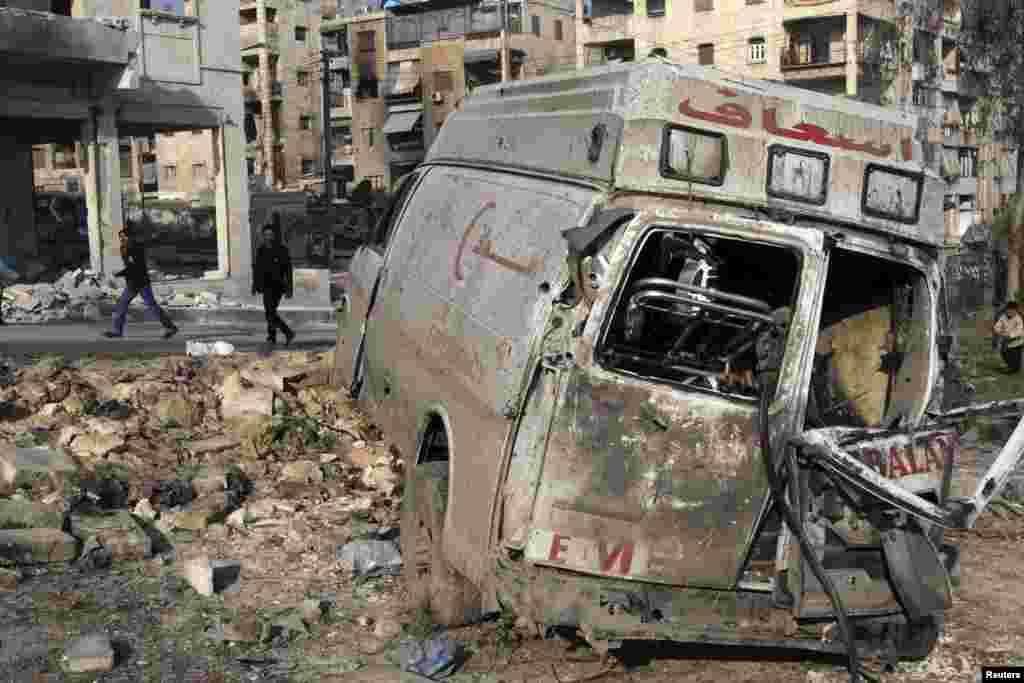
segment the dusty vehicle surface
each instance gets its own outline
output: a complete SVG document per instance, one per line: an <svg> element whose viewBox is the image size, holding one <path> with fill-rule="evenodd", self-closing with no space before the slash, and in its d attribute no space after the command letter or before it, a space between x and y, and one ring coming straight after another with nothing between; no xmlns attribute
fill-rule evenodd
<svg viewBox="0 0 1024 683"><path fill-rule="evenodd" d="M395 443L408 465L402 538L407 580L415 596L444 623L457 624L484 610L509 608L540 626L573 626L604 652L635 639L772 646L849 654L852 673L860 653L895 658L927 656L939 636L959 558L942 529L970 527L1021 458L1024 430L1020 425L975 492L951 490L959 449L957 421L979 413L1021 412L1017 402L945 411L944 380L949 348L938 248L942 242L942 180L924 167L912 116L765 82L733 80L714 70L653 61L479 89L445 124L422 167L405 179L390 210L351 261L336 354L335 381L346 384Z"/></svg>

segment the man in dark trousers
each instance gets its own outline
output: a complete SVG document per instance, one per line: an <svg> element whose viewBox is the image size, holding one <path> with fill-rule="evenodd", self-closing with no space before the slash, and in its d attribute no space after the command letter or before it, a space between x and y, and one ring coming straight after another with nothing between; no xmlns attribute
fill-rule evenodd
<svg viewBox="0 0 1024 683"><path fill-rule="evenodd" d="M144 242L135 230L126 225L120 234L121 240L121 255L126 267L113 275L126 278L126 285L115 310L113 330L103 333L106 338L121 338L123 334L128 308L132 300L140 293L148 310L158 318L165 329L163 339L169 339L178 332L178 328L155 300L147 267Z"/></svg>
<svg viewBox="0 0 1024 683"><path fill-rule="evenodd" d="M278 329L284 334L287 347L296 335L281 318L277 311L282 297L291 298L293 294L292 264L288 248L282 243L279 227L275 224L268 224L262 229L263 242L255 255L252 292L254 296L262 294L268 331L267 342L275 345Z"/></svg>

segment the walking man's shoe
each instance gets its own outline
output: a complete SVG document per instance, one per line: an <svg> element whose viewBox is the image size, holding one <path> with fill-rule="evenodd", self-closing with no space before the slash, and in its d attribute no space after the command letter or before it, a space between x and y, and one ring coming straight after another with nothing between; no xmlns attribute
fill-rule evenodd
<svg viewBox="0 0 1024 683"><path fill-rule="evenodd" d="M290 330L285 333L285 347L290 346L291 342L296 337L296 333Z"/></svg>
<svg viewBox="0 0 1024 683"><path fill-rule="evenodd" d="M110 331L103 332L104 337L112 339L118 338L122 338L122 334Z"/></svg>
<svg viewBox="0 0 1024 683"><path fill-rule="evenodd" d="M176 326L166 328L163 334L163 339L166 340L171 338L179 332L179 328Z"/></svg>

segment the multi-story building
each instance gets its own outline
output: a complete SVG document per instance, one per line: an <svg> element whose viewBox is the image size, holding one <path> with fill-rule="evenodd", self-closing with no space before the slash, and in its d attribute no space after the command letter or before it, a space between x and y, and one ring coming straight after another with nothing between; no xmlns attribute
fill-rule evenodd
<svg viewBox="0 0 1024 683"><path fill-rule="evenodd" d="M1014 186L1015 165L1005 147L980 138L965 125L978 95L969 74L961 74L957 42L960 22L959 0L946 0L941 6L920 0L749 0L577 0L577 64L580 68L612 61L643 58L655 51L674 61L704 64L743 76L778 81L818 91L901 108L919 114L925 121L929 145L925 145L929 165L948 178L947 235L952 244L974 222L989 220Z"/></svg>
<svg viewBox="0 0 1024 683"><path fill-rule="evenodd" d="M575 25L573 0L525 0L456 2L437 0L414 2L388 1L386 10L371 6L359 6L357 0L344 0L335 19L321 26L324 48L333 52L330 112L334 147L332 178L340 196L347 181L369 179L374 186L386 188L421 161L448 113L458 107L463 97L476 86L501 81L501 30L505 25L510 58L506 75L511 79L535 76L563 68L575 68Z"/></svg>

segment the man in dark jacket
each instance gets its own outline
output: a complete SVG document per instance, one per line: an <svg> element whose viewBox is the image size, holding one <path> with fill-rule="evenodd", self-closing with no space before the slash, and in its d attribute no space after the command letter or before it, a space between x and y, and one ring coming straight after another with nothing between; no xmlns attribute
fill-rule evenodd
<svg viewBox="0 0 1024 683"><path fill-rule="evenodd" d="M159 319L165 329L163 338L168 339L177 333L178 329L167 314L157 303L153 293L146 260L144 242L135 232L127 226L121 231L121 255L126 267L113 275L126 278L126 285L115 310L113 330L103 333L108 338L122 338L128 307L137 295L141 294L147 309Z"/></svg>
<svg viewBox="0 0 1024 683"><path fill-rule="evenodd" d="M282 243L279 228L273 224L268 224L262 229L263 241L255 256L252 295L262 294L268 331L267 342L275 345L278 329L284 334L286 347L296 335L281 318L277 311L282 297L291 298L293 294L292 265L288 248Z"/></svg>

